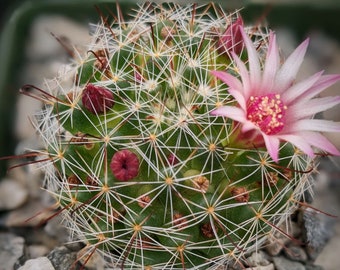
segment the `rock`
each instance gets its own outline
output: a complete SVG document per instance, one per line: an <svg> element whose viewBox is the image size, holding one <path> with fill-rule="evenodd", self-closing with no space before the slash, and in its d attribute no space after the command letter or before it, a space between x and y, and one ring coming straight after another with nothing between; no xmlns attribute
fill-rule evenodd
<svg viewBox="0 0 340 270"><path fill-rule="evenodd" d="M43 196L46 196L47 192L42 192L41 188L43 184L43 179L44 177L42 171L38 168L39 164L33 164L22 166L19 165L25 163L35 160L33 158L27 157L26 159L22 159L12 160L9 162L9 166L17 168L8 171L8 176L12 179L14 179L21 185L26 189L29 195L29 199L39 199ZM25 153L22 149L18 149L18 146L15 154L19 155ZM40 149L35 147L31 145L27 146L32 149Z"/></svg>
<svg viewBox="0 0 340 270"><path fill-rule="evenodd" d="M84 248L78 252L77 257L77 259L81 264L86 266L86 269L91 270L104 270L105 266L105 262L102 256L97 252L93 252L93 249L88 249L90 248L86 247ZM89 257L90 255L90 259Z"/></svg>
<svg viewBox="0 0 340 270"><path fill-rule="evenodd" d="M292 221L293 222L289 222L289 225L288 225L284 223L280 226L280 230L282 231L276 230L273 234L269 235L266 246L265 245L265 250L269 255L273 256L277 256L282 250L285 247L293 240L290 239L298 239L301 233L301 229L297 223ZM287 236L289 235L290 237Z"/></svg>
<svg viewBox="0 0 340 270"><path fill-rule="evenodd" d="M268 238L268 243L265 247L266 252L270 255L273 256L277 256L288 243L289 243L290 239L284 235L279 233L273 233L276 235Z"/></svg>
<svg viewBox="0 0 340 270"><path fill-rule="evenodd" d="M75 252L71 252L70 250L63 246L59 247L57 247L48 254L47 257L51 262L55 269L55 270L76 269L77 259L77 253Z"/></svg>
<svg viewBox="0 0 340 270"><path fill-rule="evenodd" d="M258 251L260 252L255 252L250 255L246 260L246 262L250 267L265 266L269 265L271 263L266 259L267 255L262 251Z"/></svg>
<svg viewBox="0 0 340 270"><path fill-rule="evenodd" d="M291 245L285 249L284 250L286 257L291 260L296 261L306 262L308 258L306 251L301 247L299 246Z"/></svg>
<svg viewBox="0 0 340 270"><path fill-rule="evenodd" d="M307 209L303 213L303 217L305 229L304 237L307 244L307 252L310 258L315 260L327 243L331 237L334 232L332 228L328 222L324 219L322 217L319 213L313 210Z"/></svg>
<svg viewBox="0 0 340 270"><path fill-rule="evenodd" d="M32 259L31 259L25 262L26 263L17 270L55 270L55 269L48 258L46 257L38 257L40 258Z"/></svg>
<svg viewBox="0 0 340 270"><path fill-rule="evenodd" d="M224 270L228 269L233 270L244 270L245 268L245 267L241 261L236 261L232 260L227 262L223 265L222 265L217 268L219 270Z"/></svg>
<svg viewBox="0 0 340 270"><path fill-rule="evenodd" d="M27 248L28 254L31 259L35 259L41 257L42 257L48 254L50 250L49 249L49 248L44 245L40 245L34 244L36 245L29 245Z"/></svg>
<svg viewBox="0 0 340 270"><path fill-rule="evenodd" d="M13 269L13 267L17 260L22 256L23 256L24 246L24 238L15 235L11 233L0 233L0 270L8 270Z"/></svg>
<svg viewBox="0 0 340 270"><path fill-rule="evenodd" d="M2 179L0 182L0 211L5 210L11 210L15 209L19 207L25 203L28 197L28 193L26 189L16 181L11 179Z"/></svg>
<svg viewBox="0 0 340 270"><path fill-rule="evenodd" d="M245 270L275 270L274 264L271 263L265 266L259 266L247 268L243 269Z"/></svg>
<svg viewBox="0 0 340 270"><path fill-rule="evenodd" d="M66 228L64 224L62 224L63 220L63 216L64 215L60 214L56 216L55 216L47 222L46 226L44 227L44 231L50 236L58 239L60 243L65 243L69 241L69 232L67 228Z"/></svg>
<svg viewBox="0 0 340 270"><path fill-rule="evenodd" d="M32 227L39 226L45 223L54 213L52 210L43 205L42 205L41 201L33 201L31 200L23 206L10 212L6 218L5 223L5 227L28 227L26 226Z"/></svg>
<svg viewBox="0 0 340 270"><path fill-rule="evenodd" d="M321 253L318 256L314 263L321 266L326 270L337 270L339 269L340 261L340 255L339 257L340 249L340 225L339 218L337 218L338 222L334 228L334 235L332 235L331 239L323 249Z"/></svg>
<svg viewBox="0 0 340 270"><path fill-rule="evenodd" d="M307 264L306 266L306 270L324 270L324 268L322 266L318 265Z"/></svg>
<svg viewBox="0 0 340 270"><path fill-rule="evenodd" d="M274 269L279 270L306 270L305 266L299 262L295 262L287 259L287 258L279 256L280 257L273 257L273 261L276 268Z"/></svg>

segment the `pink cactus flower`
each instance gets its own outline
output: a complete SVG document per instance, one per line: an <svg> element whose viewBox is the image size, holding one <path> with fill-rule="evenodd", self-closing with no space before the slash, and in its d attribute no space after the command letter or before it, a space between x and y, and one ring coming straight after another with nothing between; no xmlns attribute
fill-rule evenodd
<svg viewBox="0 0 340 270"><path fill-rule="evenodd" d="M276 41L276 35L270 32L268 48L263 66L261 66L260 56L257 52L251 40L241 27L239 27L248 55L248 68L235 53L232 53L240 78L222 71L212 71L213 75L229 86L229 92L235 99L237 106L221 106L211 112L212 115L227 117L236 121L241 129L240 136L243 140L246 134L252 134L253 138L261 138L269 154L274 161L278 161L280 141L286 141L291 143L311 157L316 156L312 147L316 147L333 155L340 155L337 148L319 132L340 132L340 123L325 120L313 119L314 115L330 108L340 103L340 96L332 97L315 97L325 89L340 80L340 74L332 75L323 75L319 72L299 82L295 82L296 76L305 55L308 44L308 39L299 45L283 64L280 64L279 50Z"/></svg>
<svg viewBox="0 0 340 270"><path fill-rule="evenodd" d="M84 107L88 110L94 114L102 114L108 109L112 108L114 104L113 95L113 93L108 89L104 87L98 86L96 86L92 84L87 84L82 94L82 102Z"/></svg>
<svg viewBox="0 0 340 270"><path fill-rule="evenodd" d="M218 48L221 53L229 53L233 52L236 54L240 54L242 51L244 44L240 28L243 27L243 21L241 17L238 17L236 21L229 25L223 34L219 39L217 43Z"/></svg>
<svg viewBox="0 0 340 270"><path fill-rule="evenodd" d="M139 171L139 160L136 154L128 150L124 149L119 151L114 154L111 160L110 167L113 174L119 181L127 181L137 176Z"/></svg>

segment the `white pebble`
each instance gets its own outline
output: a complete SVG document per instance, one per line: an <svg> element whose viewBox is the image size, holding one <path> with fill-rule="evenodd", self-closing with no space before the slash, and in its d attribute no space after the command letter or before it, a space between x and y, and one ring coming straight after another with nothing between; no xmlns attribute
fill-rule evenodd
<svg viewBox="0 0 340 270"><path fill-rule="evenodd" d="M26 189L24 187L14 180L10 179L2 179L0 182L0 210L11 210L15 209L19 207L25 203L28 197L28 193Z"/></svg>
<svg viewBox="0 0 340 270"><path fill-rule="evenodd" d="M55 270L55 269L50 261L47 257L38 257L40 258L32 259L31 259L25 262L26 263L17 270Z"/></svg>

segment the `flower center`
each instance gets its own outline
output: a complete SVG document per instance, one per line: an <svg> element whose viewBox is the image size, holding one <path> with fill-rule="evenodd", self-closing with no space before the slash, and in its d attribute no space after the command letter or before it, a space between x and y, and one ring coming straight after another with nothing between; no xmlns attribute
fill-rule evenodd
<svg viewBox="0 0 340 270"><path fill-rule="evenodd" d="M274 135L278 133L283 129L285 122L285 113L288 107L284 105L279 94L269 94L262 96L251 96L248 101L247 112L247 119L252 122L261 129L261 131L268 135Z"/></svg>

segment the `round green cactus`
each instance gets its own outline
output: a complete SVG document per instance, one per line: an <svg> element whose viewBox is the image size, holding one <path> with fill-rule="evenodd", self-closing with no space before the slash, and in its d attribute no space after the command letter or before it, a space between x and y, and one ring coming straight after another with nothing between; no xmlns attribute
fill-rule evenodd
<svg viewBox="0 0 340 270"><path fill-rule="evenodd" d="M173 4L158 5L146 4L136 11L131 20L125 22L119 17L111 27L104 22L97 26L93 41L85 55L72 65L75 74L71 89L56 87L45 97L46 103L44 111L39 115L37 126L45 143L48 160L45 164L47 187L54 194L70 228L86 245L89 256L95 251L101 252L109 267L121 267L125 269L205 269L223 265L230 260L242 261L242 255L258 247L287 220L309 186L309 176L313 168L313 160L289 142L281 143L277 160L268 153L264 142L249 133L242 133L237 122L231 118L216 116L211 112L224 106L236 106L238 100L228 86L214 75L214 71L225 71L234 76L238 77L237 61L251 62L251 52L246 49L240 29L249 36L259 55L265 55L268 49L269 34L254 28L246 28L238 14L228 14L214 5L203 6L191 5L183 7ZM284 107L277 96L276 104L282 118ZM263 111L256 110L256 122L262 121ZM257 96L250 105L252 109L260 103ZM282 131L281 127L270 131L268 135Z"/></svg>

